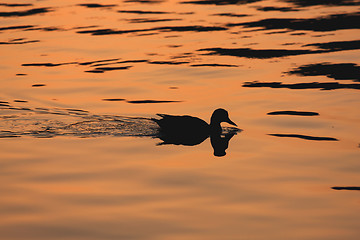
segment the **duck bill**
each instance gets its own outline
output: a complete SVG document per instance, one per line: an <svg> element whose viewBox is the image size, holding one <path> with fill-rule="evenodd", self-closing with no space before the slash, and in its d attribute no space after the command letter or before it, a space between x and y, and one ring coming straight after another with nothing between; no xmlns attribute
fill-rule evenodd
<svg viewBox="0 0 360 240"><path fill-rule="evenodd" d="M226 122L232 125L237 126L235 123L228 118Z"/></svg>

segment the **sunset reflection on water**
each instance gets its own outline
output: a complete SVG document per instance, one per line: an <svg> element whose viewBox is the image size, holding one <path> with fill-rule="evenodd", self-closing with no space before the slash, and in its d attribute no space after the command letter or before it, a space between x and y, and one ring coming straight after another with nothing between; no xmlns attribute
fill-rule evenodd
<svg viewBox="0 0 360 240"><path fill-rule="evenodd" d="M359 1L256 0L238 1L93 1L22 1L0 3L1 88L0 93L0 192L0 235L5 239L274 239L359 239L359 148L360 90L359 43ZM230 137L225 157L215 156L210 138L195 146L161 144L156 123L150 119L158 113L196 116L209 123L212 112L218 108L225 108L241 131ZM224 123L225 131L231 132L230 125Z"/></svg>

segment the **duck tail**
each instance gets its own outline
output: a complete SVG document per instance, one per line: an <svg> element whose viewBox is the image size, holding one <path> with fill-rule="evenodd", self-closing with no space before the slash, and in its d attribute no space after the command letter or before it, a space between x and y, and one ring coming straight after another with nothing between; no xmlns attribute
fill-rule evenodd
<svg viewBox="0 0 360 240"><path fill-rule="evenodd" d="M159 146L166 145L168 144L164 142L160 142L155 144L157 145L155 146Z"/></svg>
<svg viewBox="0 0 360 240"><path fill-rule="evenodd" d="M160 120L155 118L151 118L150 120L155 121L153 122L159 123Z"/></svg>
<svg viewBox="0 0 360 240"><path fill-rule="evenodd" d="M158 116L163 118L170 117L172 116L165 114L158 114L160 113L156 114Z"/></svg>
<svg viewBox="0 0 360 240"><path fill-rule="evenodd" d="M161 117L161 119L151 118L151 120L155 122L160 126L163 119L164 120L166 118L170 117L170 115L164 114L155 114L160 117Z"/></svg>

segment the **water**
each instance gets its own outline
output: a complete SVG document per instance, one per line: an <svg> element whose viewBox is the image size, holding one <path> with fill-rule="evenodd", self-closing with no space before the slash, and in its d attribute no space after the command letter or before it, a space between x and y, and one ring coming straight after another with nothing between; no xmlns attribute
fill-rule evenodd
<svg viewBox="0 0 360 240"><path fill-rule="evenodd" d="M250 1L141 1L22 1L0 3L0 87L0 191L0 235L5 239L271 239L358 239L359 231L360 144L359 77L359 1L254 0ZM157 126L151 119L158 113L196 116L208 122L213 111L219 107L227 109L231 118L242 130L229 138L225 156L215 156L210 138L195 146L161 144ZM225 135L233 133L231 127L224 122Z"/></svg>

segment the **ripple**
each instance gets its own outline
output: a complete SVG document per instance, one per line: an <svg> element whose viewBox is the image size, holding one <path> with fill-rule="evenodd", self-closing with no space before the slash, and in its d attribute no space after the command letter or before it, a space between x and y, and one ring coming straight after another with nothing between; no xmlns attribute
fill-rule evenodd
<svg viewBox="0 0 360 240"><path fill-rule="evenodd" d="M135 10L121 10L117 12L122 13L138 14L170 14L171 12L155 11L151 11Z"/></svg>
<svg viewBox="0 0 360 240"><path fill-rule="evenodd" d="M204 55L223 55L240 57L251 58L263 59L274 58L289 56L301 55L306 54L320 53L323 51L303 50L298 50L276 49L261 49L241 48L203 48L205 49L200 49L196 51L209 51Z"/></svg>
<svg viewBox="0 0 360 240"><path fill-rule="evenodd" d="M156 4L164 2L166 0L124 0L124 2L135 3L151 4Z"/></svg>
<svg viewBox="0 0 360 240"><path fill-rule="evenodd" d="M92 70L88 70L84 72L93 73L103 73L108 71L121 70L126 70L132 68L132 66L126 66L122 67L98 67Z"/></svg>
<svg viewBox="0 0 360 240"><path fill-rule="evenodd" d="M304 65L284 73L299 75L302 76L324 76L338 80L352 80L356 82L360 82L360 66L353 63L342 63L332 64L327 62L325 63L321 63Z"/></svg>
<svg viewBox="0 0 360 240"><path fill-rule="evenodd" d="M247 14L243 14L227 13L219 13L217 14L213 14L210 16L219 16L234 17L243 17L252 16Z"/></svg>
<svg viewBox="0 0 360 240"><path fill-rule="evenodd" d="M38 14L45 13L53 11L51 8L35 8L33 9L21 11L5 12L0 12L0 17L18 17L34 15Z"/></svg>
<svg viewBox="0 0 360 240"><path fill-rule="evenodd" d="M360 40L350 40L348 41L339 41L320 43L315 43L303 45L304 46L314 46L320 49L328 50L328 52L342 51L345 50L355 50L360 49Z"/></svg>
<svg viewBox="0 0 360 240"><path fill-rule="evenodd" d="M13 39L11 40L10 40L6 42L0 42L0 45L17 45L31 43L36 43L41 41L39 40L29 40L25 41L22 39Z"/></svg>
<svg viewBox="0 0 360 240"><path fill-rule="evenodd" d="M181 102L183 101L179 101L163 100L131 100L126 102L129 102L127 103L137 104L141 104L156 103L172 103Z"/></svg>
<svg viewBox="0 0 360 240"><path fill-rule="evenodd" d="M294 5L299 7L303 7L320 6L318 5L325 6L349 6L358 5L360 4L358 0L330 0L332 1L326 0L282 0L282 1L294 4Z"/></svg>
<svg viewBox="0 0 360 240"><path fill-rule="evenodd" d="M320 114L316 112L299 111L273 111L275 112L270 112L266 114L269 115L286 115L303 116L316 116Z"/></svg>
<svg viewBox="0 0 360 240"><path fill-rule="evenodd" d="M94 3L85 3L83 4L78 4L78 6L81 6L89 8L109 8L117 6L117 5L110 4L106 5Z"/></svg>
<svg viewBox="0 0 360 240"><path fill-rule="evenodd" d="M269 6L265 7L257 7L256 9L260 11L266 11L264 12L273 11L288 12L295 11L299 11L299 10L294 8L288 7L278 7Z"/></svg>
<svg viewBox="0 0 360 240"><path fill-rule="evenodd" d="M320 137L312 136L297 134L267 134L271 136L281 137L294 138L298 138L306 140L323 141L339 141L338 139L330 137Z"/></svg>
<svg viewBox="0 0 360 240"><path fill-rule="evenodd" d="M280 82L259 82L256 81L252 82L245 82L242 87L260 87L277 88L298 89L318 89L325 90L346 89L354 89L359 90L360 88L360 84L343 84L336 82L332 82L318 83L320 82L303 83L287 84Z"/></svg>
<svg viewBox="0 0 360 240"><path fill-rule="evenodd" d="M332 187L332 189L337 190L360 190L360 187L352 186L348 186L346 187Z"/></svg>
<svg viewBox="0 0 360 240"><path fill-rule="evenodd" d="M16 25L18 26L14 26L2 27L1 26L0 31L8 30L21 29L27 29L32 28L35 26L33 25Z"/></svg>
<svg viewBox="0 0 360 240"><path fill-rule="evenodd" d="M261 59L276 58L283 57L300 55L309 54L314 54L335 52L349 50L355 50L360 49L360 40L352 40L350 41L342 41L319 43L315 43L303 45L303 47L314 46L320 50L306 50L300 49L296 50L290 49L263 49L241 48L209 48L199 49L196 51L206 51L210 52L203 55L220 55L240 57Z"/></svg>
<svg viewBox="0 0 360 240"><path fill-rule="evenodd" d="M198 1L185 1L180 3L185 4L191 4L208 5L232 5L245 4L257 2L261 1L263 0L200 0Z"/></svg>
<svg viewBox="0 0 360 240"><path fill-rule="evenodd" d="M162 19L146 18L136 18L134 19L127 19L125 20L129 22L130 23L146 23L163 22L176 21L183 20L181 19Z"/></svg>
<svg viewBox="0 0 360 240"><path fill-rule="evenodd" d="M224 27L212 26L204 26L194 25L192 26L171 26L159 27L144 29L121 30L109 29L99 29L91 30L77 31L77 33L84 34L90 34L95 36L104 35L125 34L129 33L146 32L150 31L171 32L202 32L219 31L223 31L228 29Z"/></svg>
<svg viewBox="0 0 360 240"><path fill-rule="evenodd" d="M239 67L239 65L223 64L193 64L189 66L193 67Z"/></svg>
<svg viewBox="0 0 360 240"><path fill-rule="evenodd" d="M0 6L11 7L20 7L33 6L33 4L12 4L4 3L0 3Z"/></svg>
<svg viewBox="0 0 360 240"><path fill-rule="evenodd" d="M360 25L356 23L360 21L360 12L355 12L356 13L337 14L315 18L302 19L298 18L272 18L264 19L259 21L238 23L231 23L227 24L228 27L243 26L249 28L256 28L260 27L262 30L277 29L303 30L322 32L327 31L334 31L342 29L359 29Z"/></svg>

